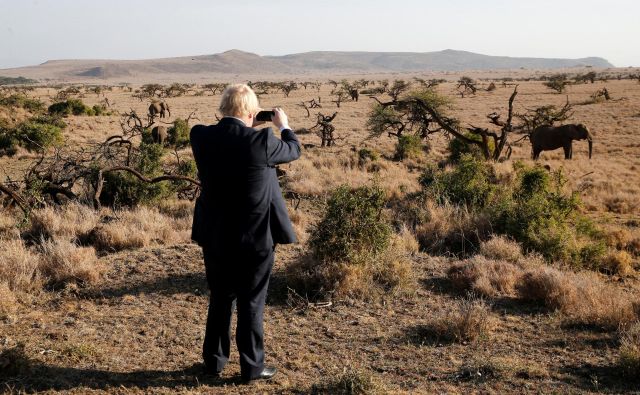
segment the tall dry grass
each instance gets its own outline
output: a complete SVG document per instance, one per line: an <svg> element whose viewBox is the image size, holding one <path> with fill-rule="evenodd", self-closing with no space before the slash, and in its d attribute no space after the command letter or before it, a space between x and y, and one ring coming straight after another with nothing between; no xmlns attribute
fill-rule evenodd
<svg viewBox="0 0 640 395"><path fill-rule="evenodd" d="M561 312L570 323L593 325L608 329L614 329L640 318L638 308L638 298L622 290L614 284L605 281L602 276L592 272L573 272L548 266L540 257L518 254L518 250L511 241L495 237L481 245L482 254L454 264L449 268L447 275L455 289L465 292L472 292L488 297L495 297L501 295L516 297L526 301L538 303L550 309Z"/></svg>
<svg viewBox="0 0 640 395"><path fill-rule="evenodd" d="M463 207L450 204L438 205L430 201L426 203L427 221L417 225L415 232L422 249L428 252L439 254L450 253L467 255L478 250L482 241L488 238L491 231L489 219L480 214L475 213Z"/></svg>
<svg viewBox="0 0 640 395"><path fill-rule="evenodd" d="M39 260L39 256L28 248L22 240L11 240L3 241L2 249L0 247L0 283L6 284L9 289L13 291L28 291L38 287L39 283L40 275L38 271Z"/></svg>
<svg viewBox="0 0 640 395"><path fill-rule="evenodd" d="M640 376L640 321L632 324L625 328L621 329L620 334L620 355L619 364L625 374L630 377L637 380Z"/></svg>
<svg viewBox="0 0 640 395"><path fill-rule="evenodd" d="M99 251L105 251L109 252L146 247L152 245L167 245L190 242L191 221L190 217L171 218L161 214L158 210L145 207L139 207L134 209L114 212L112 220L98 224L87 233L86 240Z"/></svg>
<svg viewBox="0 0 640 395"><path fill-rule="evenodd" d="M439 339L454 342L471 342L488 337L495 323L488 305L481 299L477 299L471 297L455 301L452 308L436 314L425 326L425 328L429 335Z"/></svg>
<svg viewBox="0 0 640 395"><path fill-rule="evenodd" d="M87 285L96 283L99 279L102 272L103 268L98 261L95 250L91 247L82 247L66 240L59 239L53 240L42 239L38 248L41 254L38 268L43 277L49 285L57 286L69 284Z"/></svg>

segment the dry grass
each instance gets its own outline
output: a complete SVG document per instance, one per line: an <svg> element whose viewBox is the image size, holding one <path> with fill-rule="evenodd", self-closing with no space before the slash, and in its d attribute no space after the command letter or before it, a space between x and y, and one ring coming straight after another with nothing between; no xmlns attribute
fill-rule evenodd
<svg viewBox="0 0 640 395"><path fill-rule="evenodd" d="M191 219L193 214L194 208L195 203L191 201L187 200L170 199L161 201L158 205L158 209L160 213L168 217L175 219Z"/></svg>
<svg viewBox="0 0 640 395"><path fill-rule="evenodd" d="M61 207L55 207L49 206L33 211L30 217L30 224L25 233L37 240L41 237L63 239L70 241L75 241L92 229L99 220L99 214L93 209L85 205L77 204L72 203Z"/></svg>
<svg viewBox="0 0 640 395"><path fill-rule="evenodd" d="M0 281L0 319L2 319L9 314L14 313L17 309L17 305L18 301L14 293L6 282Z"/></svg>
<svg viewBox="0 0 640 395"><path fill-rule="evenodd" d="M11 239L15 239L19 237L19 231L17 226L16 226L19 220L15 216L8 213L8 212L4 210L0 212L0 241Z"/></svg>
<svg viewBox="0 0 640 395"><path fill-rule="evenodd" d="M442 253L467 254L475 252L479 249L481 241L487 238L490 232L490 224L488 219L462 208L452 205L437 205L429 201L426 208L428 212L428 221L416 227L416 236L423 250L432 253Z"/></svg>
<svg viewBox="0 0 640 395"><path fill-rule="evenodd" d="M42 239L39 247L41 252L39 268L40 271L50 285L58 286L66 284L75 284L82 285L93 284L97 282L103 269L99 263L94 249L90 247L80 247L73 243L65 240L46 240Z"/></svg>
<svg viewBox="0 0 640 395"><path fill-rule="evenodd" d="M619 364L625 374L630 377L637 379L640 375L640 322L636 322L621 331L620 336L620 357Z"/></svg>
<svg viewBox="0 0 640 395"><path fill-rule="evenodd" d="M161 214L158 210L142 207L131 210L125 210L114 212L107 222L96 225L83 237L85 243L92 245L99 251L110 252L146 247L154 244L167 245L189 242L190 238L191 221L190 217L181 217L177 219L173 219Z"/></svg>
<svg viewBox="0 0 640 395"><path fill-rule="evenodd" d="M483 296L490 297L494 297L500 294L510 295L514 293L515 287L523 274L520 268L506 261L501 261L491 260L483 256L478 255L465 261L452 265L446 274L454 287L460 291L471 291Z"/></svg>
<svg viewBox="0 0 640 395"><path fill-rule="evenodd" d="M610 195L603 198L603 202L606 209L608 211L619 214L623 214L636 213L640 206L640 199L637 194L627 193L621 193L618 191L614 194Z"/></svg>
<svg viewBox="0 0 640 395"><path fill-rule="evenodd" d="M38 271L39 257L28 249L22 240L10 240L4 241L0 252L0 283L5 283L11 291L29 291L39 287L39 275Z"/></svg>
<svg viewBox="0 0 640 395"><path fill-rule="evenodd" d="M601 261L600 268L606 272L624 276L628 275L634 272L633 265L633 259L629 253L625 251L615 251L610 253Z"/></svg>
<svg viewBox="0 0 640 395"><path fill-rule="evenodd" d="M480 248L480 254L489 259L506 261L512 263L517 263L522 260L523 256L522 249L519 243L504 236L494 235L488 240L481 243Z"/></svg>
<svg viewBox="0 0 640 395"><path fill-rule="evenodd" d="M613 284L606 283L594 273L577 273L565 272L549 267L542 267L527 271L517 285L518 294L525 300L540 302L549 308L557 310L565 314L570 322L581 324L594 325L610 329L615 329L622 325L632 322L638 318L637 312L631 297Z"/></svg>
<svg viewBox="0 0 640 395"><path fill-rule="evenodd" d="M324 394L343 395L365 395L382 394L387 393L383 384L369 373L361 370L353 370L349 370L325 380L320 383L314 384L311 388L310 393L316 395Z"/></svg>
<svg viewBox="0 0 640 395"><path fill-rule="evenodd" d="M351 298L366 300L371 300L386 296L392 296L412 294L416 288L417 281L410 257L415 251L415 241L411 242L411 233L402 233L398 235L393 235L391 242L387 249L374 258L365 259L359 262L320 262L309 254L304 255L289 265L287 269L289 285L299 293L308 297L332 297L336 299Z"/></svg>
<svg viewBox="0 0 640 395"><path fill-rule="evenodd" d="M480 299L466 298L455 302L452 309L439 313L429 322L424 327L428 334L442 340L456 342L471 342L488 337L494 324L489 307L484 301Z"/></svg>

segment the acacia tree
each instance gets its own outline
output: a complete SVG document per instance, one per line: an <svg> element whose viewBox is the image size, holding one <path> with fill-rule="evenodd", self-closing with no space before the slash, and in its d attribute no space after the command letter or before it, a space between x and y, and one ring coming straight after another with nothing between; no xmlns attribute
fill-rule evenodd
<svg viewBox="0 0 640 395"><path fill-rule="evenodd" d="M308 130L315 131L317 135L321 138L321 147L328 147L334 145L336 141L341 138L334 136L335 128L332 124L333 119L334 120L338 113L334 112L331 116L326 116L321 113L317 114L317 124Z"/></svg>
<svg viewBox="0 0 640 395"><path fill-rule="evenodd" d="M466 94L471 94L475 95L477 91L476 81L469 77L463 76L458 80L456 89L463 99Z"/></svg>
<svg viewBox="0 0 640 395"><path fill-rule="evenodd" d="M571 84L567 79L567 74L558 74L550 77L544 84L547 87L559 93L563 93L565 90L567 85Z"/></svg>
<svg viewBox="0 0 640 395"><path fill-rule="evenodd" d="M541 126L553 126L553 125L564 121L572 117L573 113L572 110L574 106L569 103L568 96L566 103L560 108L554 105L541 106L536 108L528 110L524 113L514 115L520 120L521 124L514 129L525 133L530 134L532 131Z"/></svg>
<svg viewBox="0 0 640 395"><path fill-rule="evenodd" d="M371 133L371 137L378 136L384 133L400 138L405 133L413 133L427 139L432 133L443 132L468 144L475 145L479 147L485 159L490 160L498 160L501 156L504 148L508 146L508 138L513 129L513 103L517 93L517 86L508 101L508 114L506 122L501 120L499 114L490 114L490 119L493 124L501 128L497 131L492 131L486 128L474 127L467 128L463 131L458 120L447 116L445 112L450 105L450 99L439 95L431 89L426 89L413 92L402 98L383 103L374 98L377 102L370 113L367 126ZM480 137L478 138L469 137L467 133Z"/></svg>

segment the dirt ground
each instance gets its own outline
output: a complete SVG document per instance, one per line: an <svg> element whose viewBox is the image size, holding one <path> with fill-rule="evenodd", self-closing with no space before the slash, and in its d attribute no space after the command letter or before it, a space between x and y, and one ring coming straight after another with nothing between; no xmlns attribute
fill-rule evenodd
<svg viewBox="0 0 640 395"><path fill-rule="evenodd" d="M275 380L247 385L240 383L237 351L232 347L231 361L219 380L201 375L200 352L204 332L208 295L200 249L190 243L110 254L99 258L108 267L103 279L90 288L43 291L24 298L17 313L5 316L0 322L0 350L25 345L21 352L30 374L0 380L0 392L139 393L270 393L303 394L346 372L356 371L369 376L389 393L640 393L640 383L622 376L616 366L619 342L616 334L591 327L568 326L561 315L505 297L490 304L495 324L490 336L468 344L446 343L425 333L423 324L462 296L454 293L444 274L453 259L417 254L412 261L419 287L414 295L385 298L376 302L333 301L331 307L302 304L286 287L286 265L307 251L305 244L278 247L265 320L267 362L280 368ZM637 232L640 221L640 86L636 81L612 81L570 86L566 94L555 94L539 82L519 82L516 111L551 104L587 102L591 94L605 85L615 101L575 106L570 122L586 124L594 135L594 157L588 160L586 142L575 142L573 160L565 162L561 150L543 153L541 162L555 169L562 167L572 187L581 191L585 212L601 226ZM314 110L308 119L300 101L321 97L324 115L339 111L334 123L340 142L335 148L307 148L300 160L284 167L292 190L303 195L321 197L341 183L358 185L370 182L373 175L347 164L357 148L369 146L392 158L395 140L384 136L370 140L364 124L373 101L362 95L359 102L344 102L339 109L330 101L330 86L325 84L320 91L299 89L286 98L280 93L261 97L262 107L281 106L288 112L293 129L315 125ZM452 112L466 124L490 127L486 115L495 111L506 115L507 101L514 88L510 86L464 98L455 97L453 82L440 85L437 90L454 98ZM434 136L430 153L419 164L385 160L377 177L388 192L417 189L418 165L445 158L446 138ZM103 117L68 117L66 135L74 143L96 142L120 131L118 115ZM171 116L166 122L196 112L197 123L213 124L220 95L170 98ZM104 93L118 113L133 109L143 115L149 106L117 87ZM498 171L510 171L514 159L531 163L529 142L516 144L511 161L497 164ZM606 278L635 294L640 294L640 276ZM307 219L298 229L304 234L317 218L312 204L303 203L300 208ZM319 139L314 133L300 135L301 143L319 145ZM38 88L36 95L50 102L54 88ZM104 96L88 95L82 100L90 106L103 100ZM5 173L19 164L2 159Z"/></svg>

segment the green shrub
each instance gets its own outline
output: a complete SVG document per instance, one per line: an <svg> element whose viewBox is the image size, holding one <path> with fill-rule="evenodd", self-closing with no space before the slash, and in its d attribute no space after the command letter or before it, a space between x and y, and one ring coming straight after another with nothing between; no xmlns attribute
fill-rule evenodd
<svg viewBox="0 0 640 395"><path fill-rule="evenodd" d="M365 257L374 256L384 250L390 242L391 229L382 212L386 202L384 190L377 186L367 186L356 188L341 185L332 195L328 202L326 213L316 228L310 240L311 249L316 257L321 261L344 262L356 262Z"/></svg>
<svg viewBox="0 0 640 395"><path fill-rule="evenodd" d="M561 171L550 172L541 166L526 167L520 163L514 164L516 175L513 180L500 182L496 177L492 165L468 153L461 155L459 162L450 170L442 169L430 166L425 169L420 179L426 195L443 207L450 203L456 206L465 206L472 218L489 218L493 233L505 235L521 243L525 250L540 252L547 260L557 260L577 266L598 269L606 252L605 243L601 241L601 232L579 212L580 202L577 193L564 192L565 179ZM471 235L485 235L483 229L478 228L477 232L467 228L465 234L467 239ZM421 227L427 230L434 228L427 223ZM442 232L442 223L438 228ZM433 218L428 222L434 222Z"/></svg>
<svg viewBox="0 0 640 395"><path fill-rule="evenodd" d="M458 162L463 154L470 154L477 158L484 159L484 156L480 147L474 144L468 143L461 139L454 138L449 141L448 148L450 152L449 156L449 160L454 163ZM470 132L465 134L465 137L477 141L482 141L481 136ZM489 150L492 155L495 149L495 144L491 138L489 141Z"/></svg>
<svg viewBox="0 0 640 395"><path fill-rule="evenodd" d="M75 115L91 114L91 109L87 106L79 99L68 99L68 100L60 102L55 103L49 106L48 111L50 114L54 114L62 116L67 116L72 114Z"/></svg>
<svg viewBox="0 0 640 395"><path fill-rule="evenodd" d="M22 108L28 111L33 112L40 112L44 110L44 103L38 99L34 99L30 98L23 94L14 94L4 97L0 97L0 106L15 107Z"/></svg>
<svg viewBox="0 0 640 395"><path fill-rule="evenodd" d="M189 127L187 122L181 118L177 118L174 122L173 127L169 128L168 132L168 136L169 144L177 148L185 147L190 144L189 135Z"/></svg>
<svg viewBox="0 0 640 395"><path fill-rule="evenodd" d="M97 116L110 115L110 113L104 105L94 105L91 109L93 113L93 115Z"/></svg>
<svg viewBox="0 0 640 395"><path fill-rule="evenodd" d="M141 135L141 144L153 144L154 140L152 136L152 129L153 128L149 127L143 129Z"/></svg>
<svg viewBox="0 0 640 395"><path fill-rule="evenodd" d="M441 170L437 169L432 166L426 168L421 177L420 181L428 194L441 204L447 201L456 204L464 204L470 207L483 207L489 199L495 188L496 181L495 172L491 164L477 158L470 154L463 154L460 159L458 165L449 171Z"/></svg>
<svg viewBox="0 0 640 395"><path fill-rule="evenodd" d="M134 206L152 203L169 196L174 190L171 184L166 181L155 183L147 183L140 180L133 175L127 172L111 172L104 174L104 183L102 192L100 198L102 204L110 206ZM140 145L140 151L136 160L136 164L135 168L145 176L151 178L162 174L162 165L161 161L163 153L163 148L156 144L143 144Z"/></svg>
<svg viewBox="0 0 640 395"><path fill-rule="evenodd" d="M20 145L30 151L40 151L45 150L50 147L62 143L62 128L52 124L29 120L19 125L15 130L15 138L18 140Z"/></svg>
<svg viewBox="0 0 640 395"><path fill-rule="evenodd" d="M539 251L546 259L563 261L580 266L591 266L606 253L604 243L593 240L598 233L593 225L588 223L579 212L580 201L576 193L567 193L562 190L565 180L561 171L549 172L541 166L527 167L517 164L515 184L511 191L505 189L495 200L489 210L495 231L512 237L521 243L525 249Z"/></svg>
<svg viewBox="0 0 640 395"><path fill-rule="evenodd" d="M375 150L367 148L361 148L358 152L358 157L360 162L362 163L368 160L375 161L379 158L379 154Z"/></svg>
<svg viewBox="0 0 640 395"><path fill-rule="evenodd" d="M13 134L5 130L0 129L0 156L12 156L16 154L19 143Z"/></svg>
<svg viewBox="0 0 640 395"><path fill-rule="evenodd" d="M401 135L398 139L395 150L395 155L396 159L401 160L415 158L417 158L421 156L423 152L423 146L421 137L418 135Z"/></svg>

